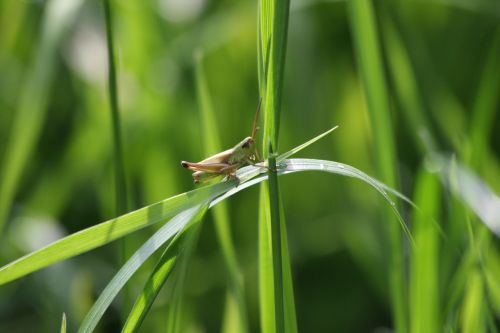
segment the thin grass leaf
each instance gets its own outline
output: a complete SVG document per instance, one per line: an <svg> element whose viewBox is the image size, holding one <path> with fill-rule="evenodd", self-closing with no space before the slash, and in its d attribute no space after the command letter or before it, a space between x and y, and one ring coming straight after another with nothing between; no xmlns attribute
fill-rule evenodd
<svg viewBox="0 0 500 333"><path fill-rule="evenodd" d="M301 159L297 158L282 161L278 170L278 175L283 175L297 172L312 171L319 171L331 173L358 179L368 184L380 193L388 203L392 212L396 216L401 228L408 238L411 244L415 243L411 233L396 207L394 200L389 195L389 193L395 195L398 199L407 200L413 204L407 197L358 169L346 164L334 161L311 159ZM209 207L212 207L229 197L249 187L268 179L268 174L262 174L262 168L252 166L248 166L238 170L236 175L240 180L245 179L238 187L233 188L211 202Z"/></svg>
<svg viewBox="0 0 500 333"><path fill-rule="evenodd" d="M261 193L259 220L259 269L261 316L261 331L266 332L297 332L295 316L294 302L284 305L285 300L293 300L293 293L290 264L283 261L289 260L288 255L283 255L282 250L287 248L286 227L280 209L279 188L275 168L269 168L269 186L262 186ZM277 150L282 93L288 28L288 20L290 5L289 0L280 1L276 0L260 0L259 5L259 77L259 83L260 93L265 92L263 99L264 106L263 154L265 158L270 157L270 162L274 163L273 152ZM290 281L286 286L282 283L285 279ZM294 312L285 315L285 310Z"/></svg>
<svg viewBox="0 0 500 333"><path fill-rule="evenodd" d="M281 155L277 158L278 163L279 162L285 159L286 159L304 149L310 145L321 139L335 130L339 127L338 125L325 132L302 144Z"/></svg>
<svg viewBox="0 0 500 333"><path fill-rule="evenodd" d="M351 166L342 163L330 161L309 159L291 159L286 161L286 168L279 171L279 174L285 174L300 171L324 171L350 177L359 179L370 185L378 191L386 200L389 204L390 208L397 219L401 228L412 244L414 243L411 233L396 207L396 203L391 198L388 194L388 192L394 194L399 198L403 199L405 196L390 188L374 178Z"/></svg>
<svg viewBox="0 0 500 333"><path fill-rule="evenodd" d="M486 255L484 272L489 298L491 299L492 307L495 313L500 313L500 285L497 277L500 276L500 255L495 247L494 242L490 242L489 246L485 248L484 254Z"/></svg>
<svg viewBox="0 0 500 333"><path fill-rule="evenodd" d="M49 93L54 74L57 56L56 55L58 46L68 29L75 19L84 0L52 0L47 3L44 17L42 22L40 42L37 48L37 55L24 84L17 110L16 110L5 150L4 161L0 176L0 227L0 236L3 232L3 228L9 213L10 208L17 190L18 183L42 128L47 108Z"/></svg>
<svg viewBox="0 0 500 333"><path fill-rule="evenodd" d="M269 153L272 155L268 160L269 166L268 179L269 183L268 186L269 196L270 218L271 234L270 232L273 270L275 314L275 322L276 332L286 332L285 327L285 313L284 288L283 279L284 281L283 266L284 261L283 254L283 248L282 239L286 239L286 232L282 229L285 227L282 214L280 214L281 207L278 184L276 169L276 162L274 157L272 157L273 151L270 143ZM263 248L264 252L267 249Z"/></svg>
<svg viewBox="0 0 500 333"><path fill-rule="evenodd" d="M130 278L155 251L178 233L185 229L188 224L197 223L204 215L207 209L207 204L200 204L181 212L161 228L141 246L113 278L102 292L90 311L88 312L79 329L78 332L82 333L93 332L100 319L118 293Z"/></svg>
<svg viewBox="0 0 500 333"><path fill-rule="evenodd" d="M167 313L167 333L174 333L183 331L182 328L182 304L184 289L184 281L185 283L189 263L196 246L201 228L201 224L196 224L188 230L183 238L181 246L181 251L177 270L175 276L173 283L173 292L170 299L171 303Z"/></svg>
<svg viewBox="0 0 500 333"><path fill-rule="evenodd" d="M396 187L398 177L395 141L390 112L389 97L382 58L380 45L377 33L378 29L374 8L372 0L353 0L348 2L350 23L354 42L357 61L367 102L371 125L373 131L377 171L378 176L391 187ZM402 235L395 223L388 223L387 232L390 242L389 277L390 294L395 330L401 333L405 333L408 329L407 290L405 274L406 271ZM387 208L383 217L389 219L393 219Z"/></svg>
<svg viewBox="0 0 500 333"><path fill-rule="evenodd" d="M413 232L415 243L412 252L410 283L410 309L412 314L410 324L410 331L415 333L424 332L440 332L443 326L441 320L441 294L439 287L440 276L439 272L440 262L439 229L433 221L439 216L441 206L440 199L441 194L439 181L435 175L422 171L417 179L414 200L421 210L414 210L413 221Z"/></svg>
<svg viewBox="0 0 500 333"><path fill-rule="evenodd" d="M111 6L110 0L103 0L106 31L108 69L108 94L111 118L111 129L113 140L113 148L115 192L115 216L122 215L128 211L126 178L124 160L123 155L122 134L118 101L117 75L116 70L114 41L113 30L113 12ZM119 263L123 264L131 251L128 245L126 239L122 239L119 248ZM131 302L130 292L125 288L123 301L125 309Z"/></svg>
<svg viewBox="0 0 500 333"><path fill-rule="evenodd" d="M120 115L118 101L118 95L117 78L115 60L115 51L114 47L112 11L111 7L110 0L103 0L105 19L107 43L108 75L108 94L110 107L113 142L114 160L116 208L116 215L124 214L127 210L127 190L123 154Z"/></svg>
<svg viewBox="0 0 500 333"><path fill-rule="evenodd" d="M66 333L67 326L66 319L66 314L63 312L61 324L61 328L60 332L62 333Z"/></svg>
<svg viewBox="0 0 500 333"><path fill-rule="evenodd" d="M469 272L469 276L467 281L462 310L461 311L461 332L487 332L484 314L485 310L485 301L484 287L481 276L476 268Z"/></svg>
<svg viewBox="0 0 500 333"><path fill-rule="evenodd" d="M222 194L235 185L234 180L201 188L172 197L151 205L73 234L44 247L0 268L0 285L60 261L74 256L106 244L130 233L150 225L167 220L185 210L213 199Z"/></svg>
<svg viewBox="0 0 500 333"><path fill-rule="evenodd" d="M181 237L176 236L168 245L163 253L141 292L138 296L132 308L122 329L122 333L126 333L137 332L140 328L153 303L164 284L171 274L176 264L179 253L180 241Z"/></svg>
<svg viewBox="0 0 500 333"><path fill-rule="evenodd" d="M235 323L235 327L231 328L232 332L248 332L248 325L242 277L237 260L231 233L228 209L224 202L219 205L212 210L214 220L216 233L228 273L229 295L229 299L224 316L226 317L230 314L234 314L236 318L223 318L224 322L229 321ZM213 106L202 62L202 54L201 52L196 55L196 77L198 101L201 112L201 118L203 142L203 149L205 156L209 156L223 150L219 139L219 131L213 110ZM234 310L227 307L236 305Z"/></svg>

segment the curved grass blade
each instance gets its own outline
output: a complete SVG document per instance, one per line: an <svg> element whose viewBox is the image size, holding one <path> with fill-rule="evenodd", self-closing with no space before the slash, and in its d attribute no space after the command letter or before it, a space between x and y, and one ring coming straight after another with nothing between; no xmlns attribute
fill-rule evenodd
<svg viewBox="0 0 500 333"><path fill-rule="evenodd" d="M219 188L219 194L225 192L222 196L212 201L217 195L209 191L213 196L205 196L205 201L194 203L183 197L197 198L196 193L205 189L212 190L216 185L210 186L175 197L126 215L117 219L122 222L118 228L123 229L125 223L129 221L123 219L154 206L169 203L170 208L169 212L176 211L182 211L175 218L160 229L151 239L146 242L117 274L105 289L82 325L79 332L91 332L109 304L129 278L151 254L175 234L184 229L190 219L196 220L206 210L203 202L207 203L211 200L209 207L213 206L230 196L248 187L267 179L267 173L256 177L261 171L260 167L250 166L238 170L237 176L247 181L239 186L228 191L232 183L228 182L217 184ZM360 179L373 187L389 202L394 212L400 220L405 232L409 233L387 192L387 188L378 181L355 168L341 163L330 161L306 159L291 159L280 162L282 166L278 171L278 175L304 171L324 171ZM29 268L29 264L33 261L33 256L36 260L32 263L36 264L39 256L57 256L57 250L63 251L65 246L55 246L68 239L74 240L78 235L84 233L88 238L93 236L88 229L48 246L51 251L39 251L20 259L21 268L16 267L16 261L0 270L0 277L4 283L13 279L13 275L5 269L14 266L14 274L21 276L20 272L33 271L38 268ZM126 233L139 229L134 223L135 229L127 225ZM66 245L70 246L75 244L66 241ZM396 191L392 191L398 196L404 197ZM192 205L189 205L182 201L188 201ZM107 225L113 220L101 224ZM70 249L72 253L76 253L74 249ZM47 266L46 261L43 267ZM79 253L84 252L80 249ZM170 202L176 199L174 203ZM161 220L165 219L164 215ZM89 229L94 229L98 226Z"/></svg>
<svg viewBox="0 0 500 333"><path fill-rule="evenodd" d="M106 244L127 234L152 224L163 221L177 214L183 210L207 200L213 200L234 186L234 181L211 185L175 196L116 218L78 232L46 246L0 268L0 285L55 263ZM251 166L238 170L237 175L242 184L262 172L264 168ZM307 144L301 145L301 150L325 135L321 134L314 139L308 141ZM283 156L290 156L289 152L277 158L278 163L282 162Z"/></svg>
<svg viewBox="0 0 500 333"><path fill-rule="evenodd" d="M203 217L206 212L208 206L207 202L190 208L181 212L161 228L141 246L113 278L102 292L93 306L86 316L80 327L78 332L82 333L93 332L98 322L115 297L129 279L152 254L167 241L180 232L190 223L196 223Z"/></svg>
<svg viewBox="0 0 500 333"><path fill-rule="evenodd" d="M73 234L48 245L0 268L0 285L60 261L77 255L106 244L137 230L156 223L164 221L187 209L204 202L208 202L222 194L235 185L235 181L229 181L201 188L172 197L151 205L94 226Z"/></svg>
<svg viewBox="0 0 500 333"><path fill-rule="evenodd" d="M132 308L122 329L122 333L126 333L137 332L166 280L170 275L176 264L179 251L180 238L175 237L169 244L163 253L141 292L137 298Z"/></svg>
<svg viewBox="0 0 500 333"><path fill-rule="evenodd" d="M321 171L359 179L366 183L378 191L390 205L392 211L396 216L404 232L413 245L413 239L411 233L396 207L395 203L388 194L391 194L414 205L411 200L402 194L356 168L349 165L333 161L313 159L301 159L295 158L281 161L278 168L278 175L290 174L291 173L309 171ZM261 182L268 178L268 174L262 174L262 168L253 166L250 166L239 169L236 175L240 180L246 180L238 186L228 191L210 203L210 208L220 202L246 188ZM258 177L254 177L260 174Z"/></svg>
<svg viewBox="0 0 500 333"><path fill-rule="evenodd" d="M210 207L230 196L248 187L267 179L267 174L254 178L261 173L263 168L258 166L249 166L238 170L237 175L242 183L232 190L233 182L225 182L202 188L171 198L85 230L65 238L18 260L0 269L0 282L4 283L48 265L99 246L145 226L165 220L176 213L187 214L185 210L191 211L200 204L210 202ZM278 174L284 174L303 171L325 171L361 179L379 191L390 204L398 217L402 220L387 193L390 189L378 181L355 168L338 162L306 159L300 159L282 160L280 155L277 160L281 162ZM394 190L390 190L398 197L406 198ZM176 232L182 229L184 225L180 225ZM169 223L169 230L174 227Z"/></svg>

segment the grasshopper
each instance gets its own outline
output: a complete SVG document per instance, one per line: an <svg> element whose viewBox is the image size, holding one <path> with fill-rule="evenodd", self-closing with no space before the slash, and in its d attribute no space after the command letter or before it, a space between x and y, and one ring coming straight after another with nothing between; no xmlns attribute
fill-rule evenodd
<svg viewBox="0 0 500 333"><path fill-rule="evenodd" d="M233 147L229 149L209 157L197 163L182 161L180 166L193 171L193 175L194 183L197 184L207 181L218 176L224 175L230 178L237 178L235 174L237 169L245 165L255 165L261 161L257 149L255 142L255 136L258 129L257 123L261 107L261 99L258 104L256 113L254 119L252 132L251 136L247 137Z"/></svg>

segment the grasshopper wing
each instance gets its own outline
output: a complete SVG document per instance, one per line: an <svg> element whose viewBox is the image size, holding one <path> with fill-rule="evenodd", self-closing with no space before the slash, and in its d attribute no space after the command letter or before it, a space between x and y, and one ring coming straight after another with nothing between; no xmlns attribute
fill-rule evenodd
<svg viewBox="0 0 500 333"><path fill-rule="evenodd" d="M224 151L216 154L209 157L205 159L198 163L218 163L227 164L229 157L233 154L234 150L233 148Z"/></svg>
<svg viewBox="0 0 500 333"><path fill-rule="evenodd" d="M205 163L203 162L195 163L184 161L182 161L181 164L184 168L194 171L203 171L209 173L221 173L230 168L232 166L231 165L224 163Z"/></svg>

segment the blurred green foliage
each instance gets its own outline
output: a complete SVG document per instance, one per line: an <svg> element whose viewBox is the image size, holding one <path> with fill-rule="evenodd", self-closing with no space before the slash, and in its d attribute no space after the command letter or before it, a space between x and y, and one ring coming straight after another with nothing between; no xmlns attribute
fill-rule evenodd
<svg viewBox="0 0 500 333"><path fill-rule="evenodd" d="M479 332L499 327L500 299L498 280L500 273L499 243L470 211L440 186L426 170L426 154L433 150L453 152L459 161L473 169L496 193L500 193L500 74L500 6L496 0L417 0L403 3L388 0L373 2L390 103L400 191L415 199L427 216L403 207L403 214L415 227L416 248L402 247L408 286L410 331L429 330ZM0 217L5 223L0 241L0 263L7 263L54 240L115 216L112 134L107 92L104 12L100 1L30 1L2 0L0 4ZM203 49L203 65L221 145L228 148L249 134L259 96L257 56L257 5L255 1L175 0L123 1L112 1L125 170L131 210L193 188L191 174L179 166L180 160L201 160L204 156L201 110L197 98L194 53ZM350 179L314 173L302 173L279 178L287 228L299 332L364 332L393 327L387 259L392 253L380 208L386 204L362 183ZM291 7L278 148L282 153L336 124L342 125L333 135L309 148L301 156L342 161L375 176L374 123L369 119L358 67L346 1L295 0ZM97 296L118 269L117 246L109 245L0 287L0 332L55 332L61 325L61 313L66 312L68 331L75 331ZM211 216L207 215L187 271L182 318L182 332L220 332L227 294L228 275ZM257 239L258 191L252 188L227 201L237 259L243 273L250 331L259 331ZM173 292L167 283L144 323L144 332L165 331L166 307ZM118 302L104 315L101 332L119 331L123 303ZM156 262L150 259L130 284L130 292L137 295ZM128 237L127 247L138 248L153 230L146 230ZM431 302L437 314L424 307ZM75 15L56 16L73 10ZM437 256L428 261L422 255Z"/></svg>

